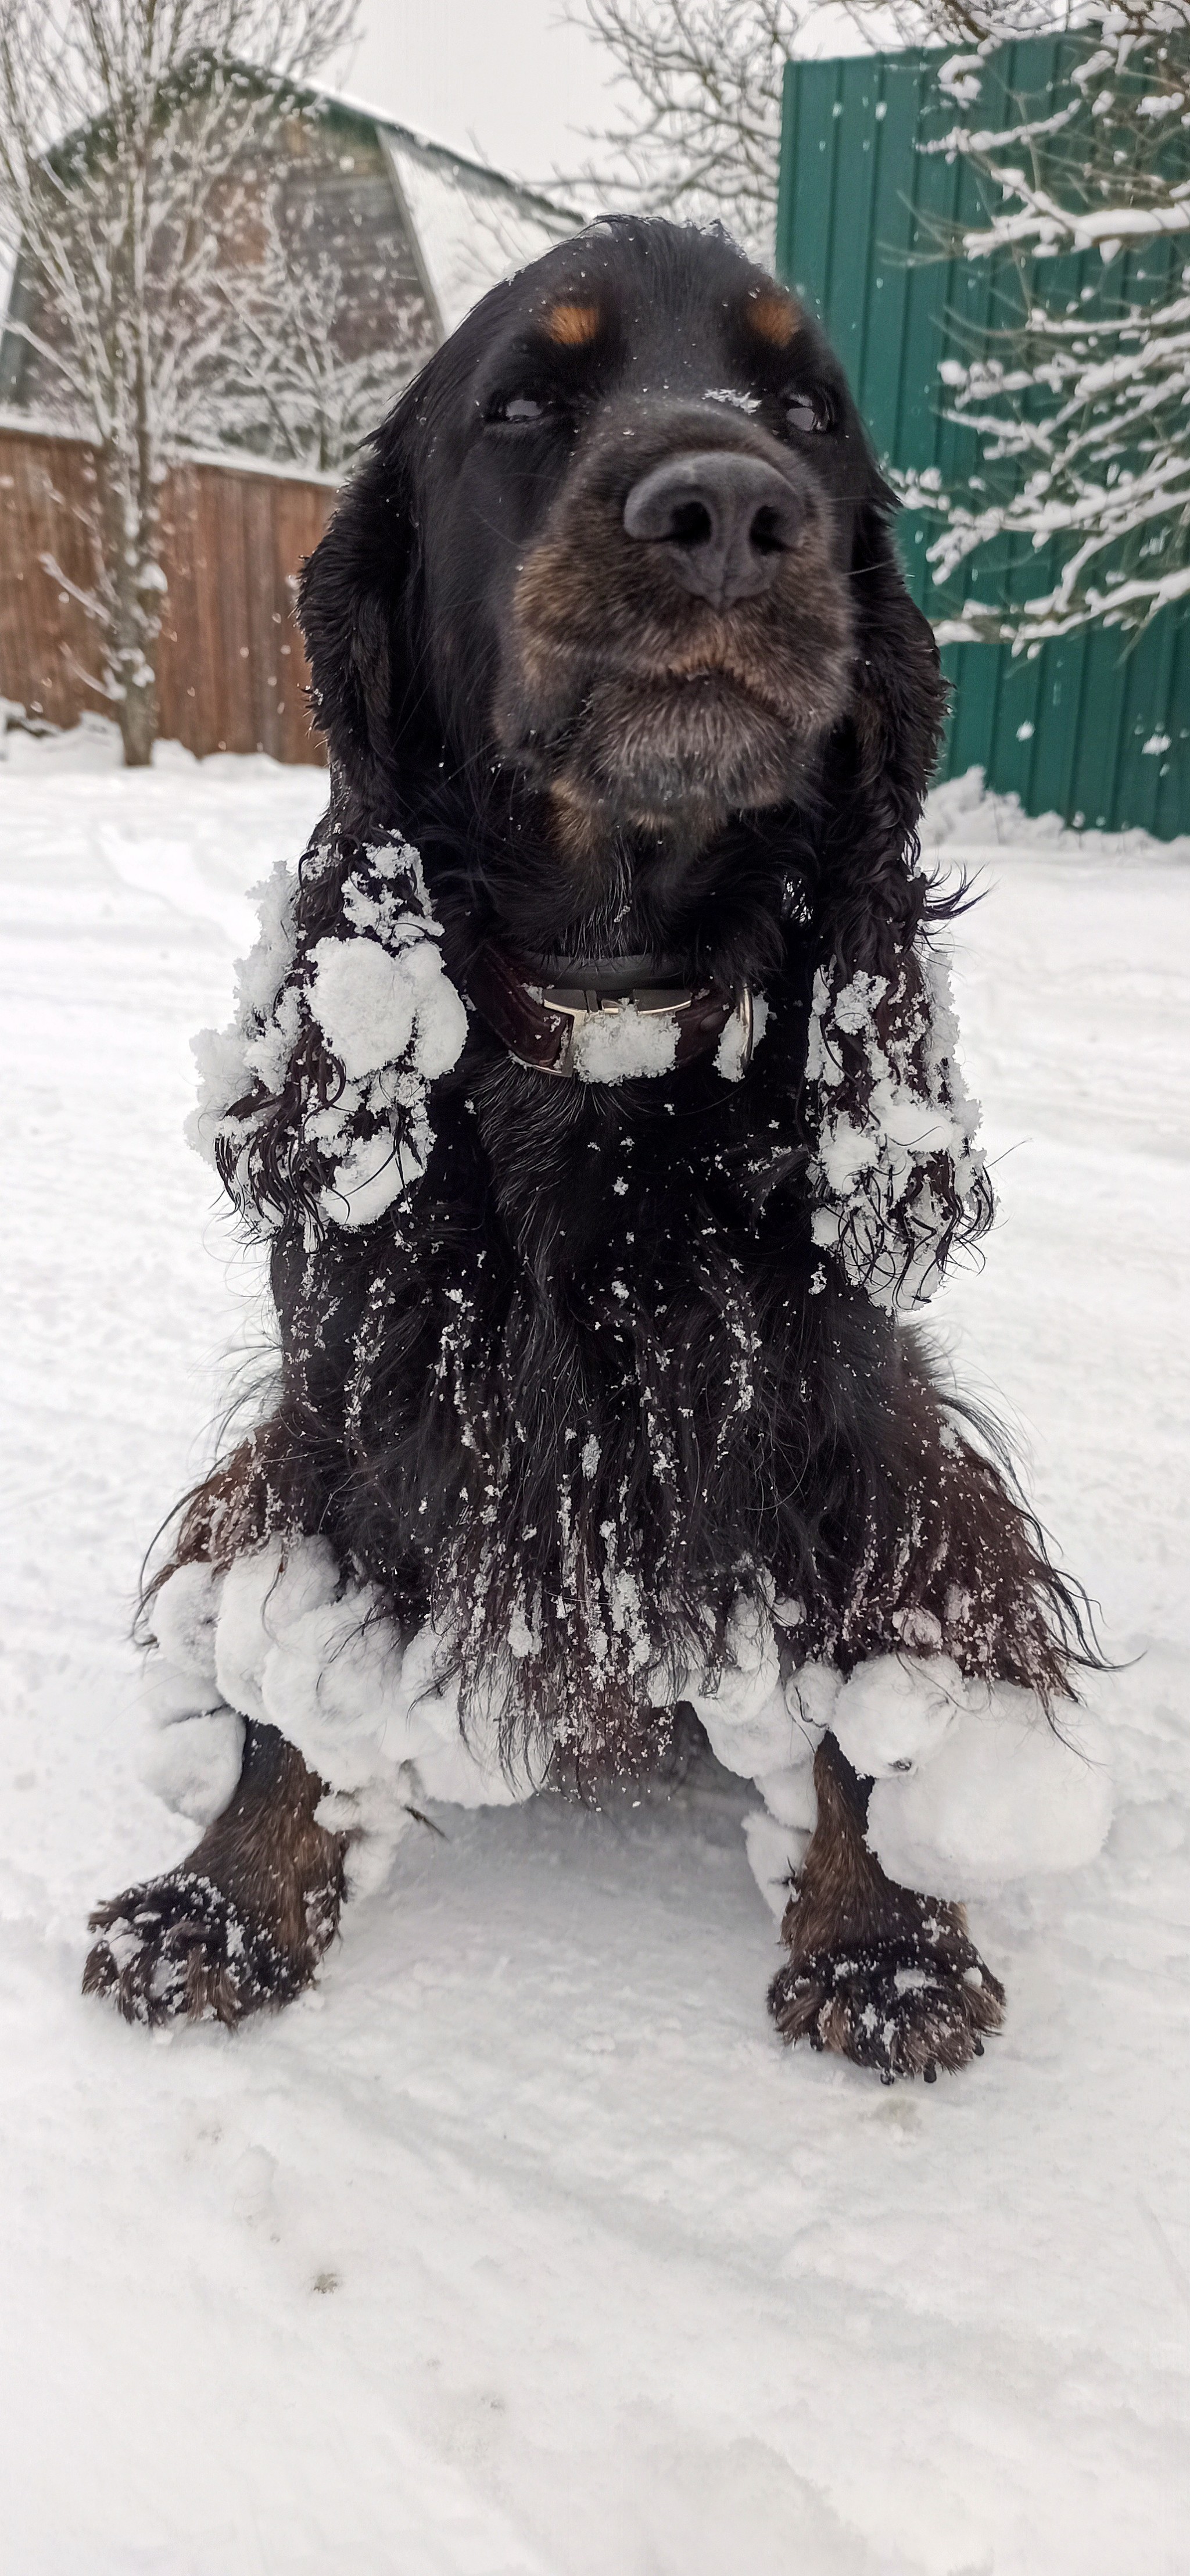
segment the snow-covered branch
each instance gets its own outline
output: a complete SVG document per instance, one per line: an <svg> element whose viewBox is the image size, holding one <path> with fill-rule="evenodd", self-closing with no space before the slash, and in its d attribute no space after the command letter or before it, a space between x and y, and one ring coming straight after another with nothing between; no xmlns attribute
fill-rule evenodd
<svg viewBox="0 0 1190 2576"><path fill-rule="evenodd" d="M1045 191L1031 187L1023 171L1005 171L1000 172L1003 189L1021 200L1020 211L963 233L963 250L968 258L987 258L1006 248L1031 245L1039 257L1107 245L1109 257L1125 241L1190 231L1190 182L1171 190L1166 200L1142 206L1115 204L1106 207L1065 208Z"/></svg>
<svg viewBox="0 0 1190 2576"><path fill-rule="evenodd" d="M967 162L989 209L982 224L965 224L955 246L968 260L996 262L1021 308L1017 324L990 332L966 360L949 358L942 369L951 420L976 434L982 459L966 493L909 480L905 498L942 522L929 556L938 581L992 558L1000 591L1006 559L1019 566L1023 549L1044 559L1048 584L1018 604L970 602L939 630L945 640L995 636L1026 648L1089 623L1139 625L1190 590L1190 266L1183 267L1175 245L1190 232L1190 0L1095 0L1079 16L1082 39L1054 98L1013 102L1011 117L996 127L960 119L929 149ZM984 35L943 90L968 112L981 96L996 27ZM1072 299L1069 269L1049 271L1049 261L1098 249L1099 274Z"/></svg>
<svg viewBox="0 0 1190 2576"><path fill-rule="evenodd" d="M1060 0L564 0L565 13L592 32L610 57L620 114L600 138L598 157L581 176L604 204L621 200L699 220L718 218L761 260L771 260L777 197L783 79L787 60L802 51L832 52L839 46L840 21L853 20L868 46L954 40L976 50L947 66L948 93L956 105L977 93L981 55L1006 37L1046 30L1079 14L1077 0L1066 9Z"/></svg>

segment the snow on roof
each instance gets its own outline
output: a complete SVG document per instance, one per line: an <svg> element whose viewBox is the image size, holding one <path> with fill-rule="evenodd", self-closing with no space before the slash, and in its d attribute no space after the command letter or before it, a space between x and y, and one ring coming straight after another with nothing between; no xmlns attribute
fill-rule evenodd
<svg viewBox="0 0 1190 2576"><path fill-rule="evenodd" d="M377 133L419 254L424 283L444 332L449 333L490 286L519 269L582 225L583 218L556 206L475 163L469 162L394 125L378 125Z"/></svg>
<svg viewBox="0 0 1190 2576"><path fill-rule="evenodd" d="M372 126L386 161L397 201L406 222L427 299L444 335L450 333L487 289L540 255L553 244L582 228L587 217L475 159L395 121L371 103L346 91L316 83L284 84L286 91L321 112L340 114Z"/></svg>
<svg viewBox="0 0 1190 2576"><path fill-rule="evenodd" d="M463 171L475 174L563 219L569 217L578 225L581 217L547 197L541 190L514 178L420 130L407 127L391 117L387 111L348 92L311 83L298 93L325 107L336 108L381 130L398 135L403 143L427 155L449 161Z"/></svg>
<svg viewBox="0 0 1190 2576"><path fill-rule="evenodd" d="M582 226L586 217L480 162L395 121L369 103L349 93L315 86L306 92L316 103L371 123L384 153L394 189L412 236L428 300L444 333L449 333L488 289Z"/></svg>
<svg viewBox="0 0 1190 2576"><path fill-rule="evenodd" d="M355 118L373 127L408 229L426 298L445 337L488 289L582 227L587 218L502 173L394 121L372 105L348 93L310 83L295 93L315 108ZM0 337L12 282L0 251Z"/></svg>

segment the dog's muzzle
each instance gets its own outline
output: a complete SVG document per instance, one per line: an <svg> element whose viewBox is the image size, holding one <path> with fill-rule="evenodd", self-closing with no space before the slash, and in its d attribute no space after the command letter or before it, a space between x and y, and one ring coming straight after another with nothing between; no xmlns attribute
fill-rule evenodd
<svg viewBox="0 0 1190 2576"><path fill-rule="evenodd" d="M753 997L747 985L731 991L711 980L701 985L635 980L651 968L656 979L656 961L645 958L519 962L491 942L479 952L466 983L472 1002L515 1060L528 1069L565 1079L591 1079L583 1065L583 1035L592 1025L634 1014L639 1021L656 1023L669 1018L677 1024L670 1070L717 1050L733 1020L740 1033L731 1054L739 1072L750 1062L753 1043ZM559 967L558 980L544 980L550 964Z"/></svg>

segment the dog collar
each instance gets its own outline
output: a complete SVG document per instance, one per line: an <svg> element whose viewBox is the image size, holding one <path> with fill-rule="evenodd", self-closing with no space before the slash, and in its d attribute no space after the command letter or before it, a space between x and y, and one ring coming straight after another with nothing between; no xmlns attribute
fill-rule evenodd
<svg viewBox="0 0 1190 2576"><path fill-rule="evenodd" d="M657 963L646 958L526 962L516 960L492 942L481 948L466 981L471 1001L519 1065L563 1079L593 1078L583 1068L583 1034L590 1026L632 1014L645 1023L672 1017L677 1023L673 1053L665 1067L642 1064L640 1070L669 1070L716 1050L733 1020L739 1026L733 1068L742 1072L751 1058L753 1039L753 998L747 985L732 991L711 979L698 985L657 981ZM636 972L652 966L654 981L634 981ZM555 962L560 968L558 980L541 980Z"/></svg>

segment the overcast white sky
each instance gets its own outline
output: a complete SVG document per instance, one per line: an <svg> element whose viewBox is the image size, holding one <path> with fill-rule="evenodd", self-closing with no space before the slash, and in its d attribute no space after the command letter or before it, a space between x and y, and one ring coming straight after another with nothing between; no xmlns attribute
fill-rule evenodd
<svg viewBox="0 0 1190 2576"><path fill-rule="evenodd" d="M581 129L606 125L609 117L605 58L589 36L562 19L562 0L363 0L364 35L342 85L399 121L524 179L541 181L581 165L586 156ZM815 50L855 51L857 37L844 12L830 10Z"/></svg>
<svg viewBox="0 0 1190 2576"><path fill-rule="evenodd" d="M362 0L364 31L345 86L403 123L527 179L546 180L554 170L578 166L586 155L578 129L606 121L601 53L584 33L561 23L559 0Z"/></svg>

